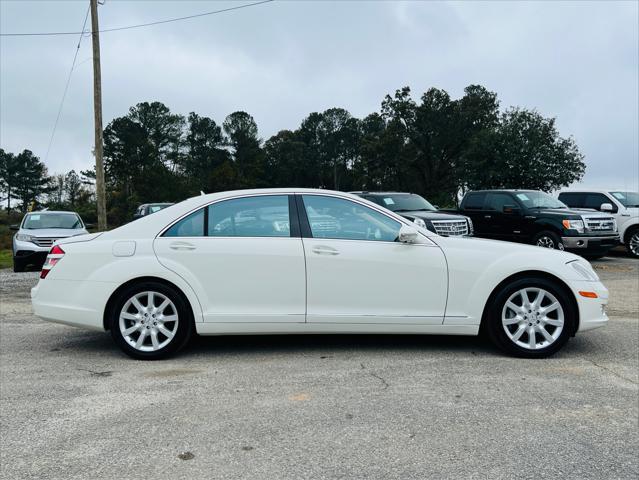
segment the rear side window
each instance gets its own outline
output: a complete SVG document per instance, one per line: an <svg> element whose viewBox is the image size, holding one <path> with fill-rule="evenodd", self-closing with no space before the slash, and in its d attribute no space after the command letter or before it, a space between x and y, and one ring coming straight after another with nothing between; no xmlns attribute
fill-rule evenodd
<svg viewBox="0 0 639 480"><path fill-rule="evenodd" d="M241 237L290 237L289 206L288 196L284 195L272 196L257 196L229 200L216 203L208 207L208 236Z"/></svg>
<svg viewBox="0 0 639 480"><path fill-rule="evenodd" d="M584 208L585 198L586 194L582 193L560 193L558 197L560 201L564 203L568 206L574 208Z"/></svg>
<svg viewBox="0 0 639 480"><path fill-rule="evenodd" d="M483 206L486 195L485 193L468 193L465 198L463 208L473 210L482 210Z"/></svg>
<svg viewBox="0 0 639 480"><path fill-rule="evenodd" d="M195 237L204 236L204 223L205 209L200 209L177 222L166 231L163 236L170 237Z"/></svg>

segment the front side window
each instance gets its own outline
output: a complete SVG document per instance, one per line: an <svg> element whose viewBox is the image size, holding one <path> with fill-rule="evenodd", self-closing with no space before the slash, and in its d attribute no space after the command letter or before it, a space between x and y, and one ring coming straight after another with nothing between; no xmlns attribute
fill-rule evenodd
<svg viewBox="0 0 639 480"><path fill-rule="evenodd" d="M351 201L334 197L314 195L303 195L303 202L313 238L380 241L393 242L398 238L401 223L377 211Z"/></svg>
<svg viewBox="0 0 639 480"><path fill-rule="evenodd" d="M484 210L494 210L499 212L503 211L503 207L507 205L511 206L516 205L515 201L509 194L503 193L488 193L486 197L485 205Z"/></svg>
<svg viewBox="0 0 639 480"><path fill-rule="evenodd" d="M587 194L584 204L584 208L600 210L603 203L612 203L605 195L597 193L593 193L591 194Z"/></svg>
<svg viewBox="0 0 639 480"><path fill-rule="evenodd" d="M166 231L163 236L170 237L198 237L204 235L204 223L205 209L202 208L177 222Z"/></svg>
<svg viewBox="0 0 639 480"><path fill-rule="evenodd" d="M284 195L260 196L240 198L219 202L208 207L208 236L241 237L290 237L289 209L288 196Z"/></svg>

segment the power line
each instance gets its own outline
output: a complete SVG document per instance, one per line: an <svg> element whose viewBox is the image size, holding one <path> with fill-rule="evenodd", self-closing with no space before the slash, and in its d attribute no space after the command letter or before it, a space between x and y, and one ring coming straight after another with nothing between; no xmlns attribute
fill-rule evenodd
<svg viewBox="0 0 639 480"><path fill-rule="evenodd" d="M81 42L85 31L89 13L91 7L88 7L85 17L82 29L78 42L74 55L71 67L69 71L66 83L61 100L54 125L48 145L44 160L45 164L48 158L54 137L59 121L70 83L71 77L76 64L76 62L80 48Z"/></svg>
<svg viewBox="0 0 639 480"><path fill-rule="evenodd" d="M121 27L110 28L99 30L99 33L109 32L133 29L180 21L227 12L271 2L275 0L263 0L261 1L208 12L181 17L127 26ZM0 33L0 36L12 36L16 37L21 36L52 36L84 34L86 32L33 32L31 33Z"/></svg>

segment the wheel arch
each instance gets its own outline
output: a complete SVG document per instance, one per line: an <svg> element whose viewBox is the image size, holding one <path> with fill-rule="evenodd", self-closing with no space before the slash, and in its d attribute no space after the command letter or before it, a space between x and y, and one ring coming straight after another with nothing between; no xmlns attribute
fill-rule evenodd
<svg viewBox="0 0 639 480"><path fill-rule="evenodd" d="M625 227L623 236L622 240L625 245L629 240L632 233L639 229L639 220L638 220Z"/></svg>
<svg viewBox="0 0 639 480"><path fill-rule="evenodd" d="M137 283L149 281L160 283L175 290L181 297L190 310L191 322L193 322L195 329L195 322L196 310L187 296L180 287L179 287L172 282L162 278L153 276L141 276L129 280L122 284L112 292L105 306L103 314L103 326L105 331L109 330L109 317L114 307L116 300L122 291Z"/></svg>
<svg viewBox="0 0 639 480"><path fill-rule="evenodd" d="M579 307L575 295L565 281L554 275L545 271L533 270L525 270L527 271L518 272L507 277L500 282L491 292L483 308L480 326L480 331L484 331L487 320L488 311L498 293L507 284L516 280L523 278L533 277L542 278L549 280L557 284L564 292L571 303L576 315L576 321L571 336L575 335L579 328L580 318Z"/></svg>

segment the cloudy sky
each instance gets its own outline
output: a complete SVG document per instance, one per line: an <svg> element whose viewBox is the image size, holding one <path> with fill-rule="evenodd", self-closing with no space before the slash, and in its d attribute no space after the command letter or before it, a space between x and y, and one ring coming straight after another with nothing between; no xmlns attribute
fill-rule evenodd
<svg viewBox="0 0 639 480"><path fill-rule="evenodd" d="M101 36L104 123L125 114L130 106L142 101L160 100L178 113L196 112L221 122L231 112L242 109L254 115L264 139L284 128L295 129L309 112L340 106L360 117L378 109L384 95L409 84L415 97L434 85L458 98L468 84L480 84L498 93L503 108L514 105L538 109L543 115L556 117L561 135L574 137L587 160L586 186L638 189L639 177L639 26L638 2L454 2L278 1L208 17L138 29L106 33ZM13 152L30 149L47 162L50 172L89 168L93 161L91 40L84 37L49 156L45 155L77 42L78 36L51 37L1 37L0 42L0 147ZM2 32L80 31L89 1L0 1L0 27ZM100 28L111 28L194 14L242 4L222 1L107 1L100 9Z"/></svg>

